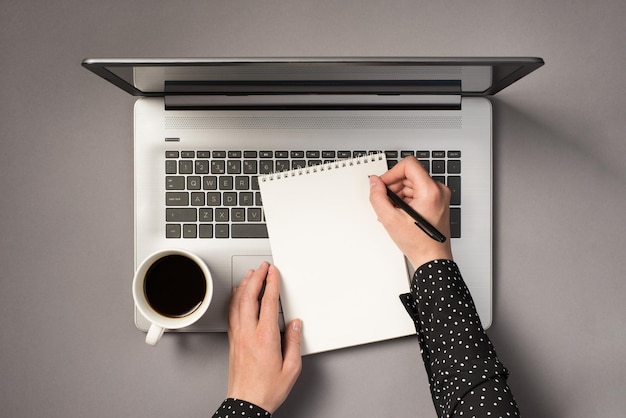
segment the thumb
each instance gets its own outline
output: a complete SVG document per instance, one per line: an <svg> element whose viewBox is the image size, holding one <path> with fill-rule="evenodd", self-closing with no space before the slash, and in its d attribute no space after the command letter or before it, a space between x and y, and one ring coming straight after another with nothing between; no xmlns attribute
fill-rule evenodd
<svg viewBox="0 0 626 418"><path fill-rule="evenodd" d="M397 214L395 208L387 196L387 193L385 184L377 175L372 175L369 177L370 185L370 194L369 199L372 207L376 213L379 221L385 225Z"/></svg>
<svg viewBox="0 0 626 418"><path fill-rule="evenodd" d="M284 338L283 372L284 371L291 374L294 378L298 376L301 370L302 364L301 353L302 331L302 321L299 319L295 319L290 322L286 328Z"/></svg>

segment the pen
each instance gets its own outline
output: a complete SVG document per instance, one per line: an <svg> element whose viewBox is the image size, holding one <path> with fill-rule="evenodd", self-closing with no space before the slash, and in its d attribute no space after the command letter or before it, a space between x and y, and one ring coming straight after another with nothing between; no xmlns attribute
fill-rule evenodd
<svg viewBox="0 0 626 418"><path fill-rule="evenodd" d="M423 231L429 236L433 239L441 243L446 242L446 237L412 208L406 203L398 196L394 193L387 187L386 188L387 195L393 202L393 203L403 210L415 220L415 224Z"/></svg>

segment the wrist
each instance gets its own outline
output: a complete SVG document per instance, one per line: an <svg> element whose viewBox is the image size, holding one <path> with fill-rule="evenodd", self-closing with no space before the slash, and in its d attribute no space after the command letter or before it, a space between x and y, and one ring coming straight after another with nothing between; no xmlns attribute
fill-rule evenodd
<svg viewBox="0 0 626 418"><path fill-rule="evenodd" d="M442 250L442 251L423 252L416 254L411 255L407 255L407 257L415 270L416 270L423 265L434 260L452 260L453 262L453 257L451 251Z"/></svg>

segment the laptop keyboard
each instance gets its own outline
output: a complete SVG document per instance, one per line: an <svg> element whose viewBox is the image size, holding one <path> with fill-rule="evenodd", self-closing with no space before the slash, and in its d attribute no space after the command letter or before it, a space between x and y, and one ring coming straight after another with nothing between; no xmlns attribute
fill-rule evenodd
<svg viewBox="0 0 626 418"><path fill-rule="evenodd" d="M376 153L381 151L311 150L268 151L218 150L196 151L172 151L165 152L165 167L166 171L165 186L166 215L165 236L169 239L210 239L267 238L268 234L265 222L258 182L258 175L306 167ZM452 238L461 238L461 152L437 150L399 151L385 151L389 168L393 167L400 159L410 155L416 156L433 178L447 185L452 191L450 209Z"/></svg>

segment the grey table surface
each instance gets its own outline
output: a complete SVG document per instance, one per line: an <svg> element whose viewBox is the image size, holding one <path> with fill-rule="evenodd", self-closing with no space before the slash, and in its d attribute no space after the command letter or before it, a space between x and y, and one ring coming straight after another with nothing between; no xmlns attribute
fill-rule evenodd
<svg viewBox="0 0 626 418"><path fill-rule="evenodd" d="M156 348L148 347L132 323L133 227L132 107L134 99L79 67L84 57L366 56L540 56L547 62L543 68L494 97L494 323L489 333L511 374L509 383L526 417L618 417L626 411L626 277L626 191L625 86L626 4L622 1L440 1L219 1L66 1L61 2L3 1L0 28L0 377L0 415L8 417L209 417L226 394L228 345L225 334L167 335ZM276 417L435 417L415 338L404 339L305 358L302 376Z"/></svg>

